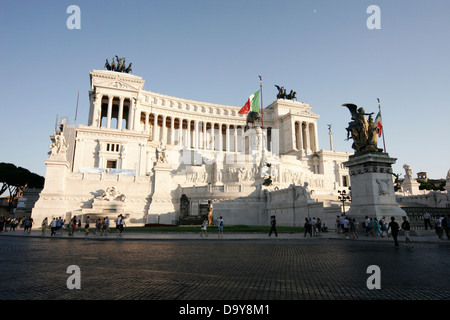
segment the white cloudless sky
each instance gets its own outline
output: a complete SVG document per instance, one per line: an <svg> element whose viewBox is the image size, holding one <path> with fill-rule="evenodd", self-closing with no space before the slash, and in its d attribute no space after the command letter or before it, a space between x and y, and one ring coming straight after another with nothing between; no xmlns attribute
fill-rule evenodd
<svg viewBox="0 0 450 320"><path fill-rule="evenodd" d="M410 164L414 175L425 170L432 179L445 178L450 166L450 0L343 1L194 0L100 1L42 1L0 0L0 7L0 161L12 163L44 176L48 149L57 117L67 117L70 123L74 123L78 90L80 94L77 124L87 124L89 101L89 70L104 69L105 60L117 55L134 64L132 74L145 78L145 90L188 99L242 107L249 95L259 89L259 75L263 76L263 103L266 107L276 99L276 84L297 92L298 100L310 104L313 112L320 115L318 128L320 149L330 149L327 123L332 125L334 150L353 152L350 141L345 141L350 114L342 103L353 103L365 108L366 112L378 112L377 98L380 98L387 153L398 160L393 171L404 174L403 165ZM65 12L70 5L77 5L81 11L81 29L68 30L66 23L71 14ZM380 29L368 29L366 23L373 13L366 13L370 4L380 7Z"/></svg>

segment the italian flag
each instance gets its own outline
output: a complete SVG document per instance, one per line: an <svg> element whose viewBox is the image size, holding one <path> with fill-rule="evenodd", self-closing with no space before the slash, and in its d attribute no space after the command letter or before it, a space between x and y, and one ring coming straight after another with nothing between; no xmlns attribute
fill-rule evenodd
<svg viewBox="0 0 450 320"><path fill-rule="evenodd" d="M260 90L258 90L258 91L251 95L249 97L246 103L241 109L238 113L241 114L246 114L250 111L259 112L260 110Z"/></svg>
<svg viewBox="0 0 450 320"><path fill-rule="evenodd" d="M376 117L374 122L375 122L376 126L377 125L379 129L378 135L380 138L382 129L382 123L381 114L379 111Z"/></svg>

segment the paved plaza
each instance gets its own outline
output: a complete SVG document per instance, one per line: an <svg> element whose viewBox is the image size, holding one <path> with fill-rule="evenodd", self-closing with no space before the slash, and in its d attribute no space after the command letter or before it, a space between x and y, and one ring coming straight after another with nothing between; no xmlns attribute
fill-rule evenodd
<svg viewBox="0 0 450 320"><path fill-rule="evenodd" d="M223 239L217 239L217 234L211 232L208 238L202 238L197 234L180 234L158 233L152 234L126 233L120 238L113 234L103 237L92 235L86 238L81 232L71 239L66 235L53 237L40 235L40 231L36 230L30 235L24 235L21 231L2 233L0 237L0 266L1 300L79 300L177 300L181 301L222 300L327 300L356 299L360 300L385 299L391 300L426 299L438 300L450 299L450 240L439 240L435 237L413 237L415 247L394 248L392 238L373 238L347 239L332 232L316 238L304 238L302 234L288 233L269 238L267 234L225 234ZM68 289L67 282L72 273L67 273L67 268L74 265L79 267L81 289ZM366 283L373 272L367 272L368 266L379 266L381 289L369 289Z"/></svg>

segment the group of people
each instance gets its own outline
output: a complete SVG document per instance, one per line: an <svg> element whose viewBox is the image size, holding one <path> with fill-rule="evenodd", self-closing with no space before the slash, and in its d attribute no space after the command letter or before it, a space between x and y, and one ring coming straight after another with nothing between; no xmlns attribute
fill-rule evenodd
<svg viewBox="0 0 450 320"><path fill-rule="evenodd" d="M24 233L30 233L34 222L32 217L14 218L8 218L1 216L0 217L0 232L14 231L22 227L24 228Z"/></svg>
<svg viewBox="0 0 450 320"><path fill-rule="evenodd" d="M327 232L327 227L324 222L322 222L320 218L317 218L317 219L314 217L310 218L305 218L304 228L305 230L304 234L305 238L309 233L310 237L317 236L321 236L323 232Z"/></svg>
<svg viewBox="0 0 450 320"><path fill-rule="evenodd" d="M365 219L361 226L365 232L366 237L370 236L377 237L392 236L394 240L394 246L399 247L398 238L399 231L402 230L405 237L405 246L413 247L414 245L410 238L410 234L411 226L406 216L403 216L401 226L395 221L395 217L391 217L389 222L384 216L380 219L365 216ZM345 214L341 214L341 216L337 216L336 221L336 230L339 234L342 232L347 239L351 238L358 239L358 234L359 222L354 218L347 217Z"/></svg>
<svg viewBox="0 0 450 320"><path fill-rule="evenodd" d="M204 236L208 237L207 229L208 227L211 223L211 218L212 217L208 216L206 217L205 217L202 223L201 228L200 236L202 237ZM222 216L220 216L219 219L216 220L216 224L218 229L218 238L223 238L223 233L224 221Z"/></svg>
<svg viewBox="0 0 450 320"><path fill-rule="evenodd" d="M433 219L429 212L425 212L423 218L424 218L424 222L425 230L428 230L428 226L432 231L434 229L439 238L439 239L443 240L444 231L448 240L449 239L450 239L449 235L450 223L449 224L450 218L450 214L446 214L436 215Z"/></svg>
<svg viewBox="0 0 450 320"><path fill-rule="evenodd" d="M81 220L75 216L72 217L68 223L60 217L54 217L50 223L49 223L47 218L44 219L41 226L42 228L43 235L49 226L51 230L51 236L62 235L64 229L68 229L68 236L74 236L77 229L79 233L83 229ZM110 221L109 217L105 217L102 219L98 218L93 221L94 227L94 234L98 234L102 235L107 236L108 233L111 233L110 226ZM116 232L118 236L122 236L124 228L126 225L123 215L119 214L115 220L116 226ZM84 231L86 236L90 234L91 220L87 215L84 227Z"/></svg>

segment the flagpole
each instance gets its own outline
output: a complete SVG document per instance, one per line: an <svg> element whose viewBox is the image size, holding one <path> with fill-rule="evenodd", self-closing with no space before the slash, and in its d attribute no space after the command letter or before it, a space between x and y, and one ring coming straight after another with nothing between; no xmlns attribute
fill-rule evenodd
<svg viewBox="0 0 450 320"><path fill-rule="evenodd" d="M264 132L263 115L263 104L262 87L262 77L263 76L259 75L260 81L260 103L261 119L262 127L261 125L262 133L262 161L264 161L265 145L264 136Z"/></svg>
<svg viewBox="0 0 450 320"><path fill-rule="evenodd" d="M377 98L379 110L382 126L382 134L383 140L384 152L386 153L385 139L384 136L384 123L382 118L381 109L380 100L381 99Z"/></svg>
<svg viewBox="0 0 450 320"><path fill-rule="evenodd" d="M264 129L263 120L263 107L262 90L262 76L259 75L260 81L260 105L261 115L262 125L262 129Z"/></svg>
<svg viewBox="0 0 450 320"><path fill-rule="evenodd" d="M74 123L75 136L74 143L72 159L72 173L74 168L75 153L76 149L77 133L76 127L77 117L78 110L79 96L79 91L78 89L77 100L76 109Z"/></svg>
<svg viewBox="0 0 450 320"><path fill-rule="evenodd" d="M78 91L77 100L76 109L74 123L75 127L76 126L77 118L78 109L79 95L79 89Z"/></svg>

